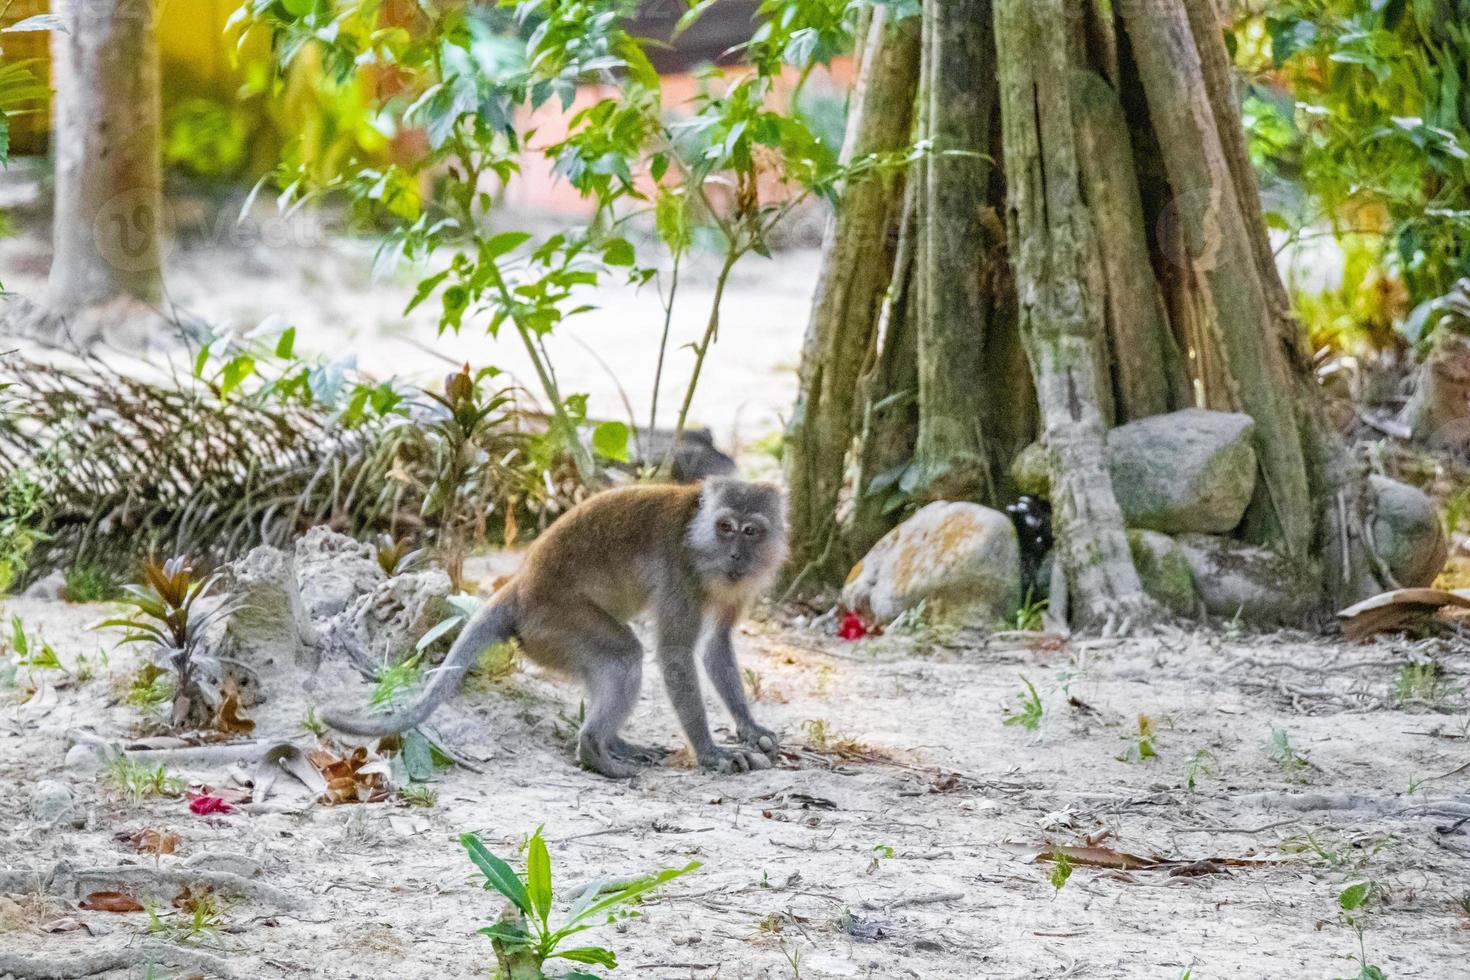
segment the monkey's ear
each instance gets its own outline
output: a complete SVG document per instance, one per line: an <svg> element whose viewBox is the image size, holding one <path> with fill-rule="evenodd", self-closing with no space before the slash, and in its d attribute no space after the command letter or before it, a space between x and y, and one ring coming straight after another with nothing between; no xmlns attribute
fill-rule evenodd
<svg viewBox="0 0 1470 980"><path fill-rule="evenodd" d="M752 489L757 493L763 505L775 519L784 523L786 514L786 496L784 490L777 485L766 482L751 484Z"/></svg>

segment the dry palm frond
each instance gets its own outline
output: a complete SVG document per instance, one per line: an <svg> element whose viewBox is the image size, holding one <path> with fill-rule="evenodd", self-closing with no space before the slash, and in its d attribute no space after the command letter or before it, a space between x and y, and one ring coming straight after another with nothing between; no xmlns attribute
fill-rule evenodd
<svg viewBox="0 0 1470 980"><path fill-rule="evenodd" d="M256 544L284 545L310 525L325 524L359 538L378 531L419 533L436 540L438 508L424 504L440 483L432 426L399 415L346 427L317 405L222 397L209 385L192 378L149 382L97 364L67 368L10 358L4 363L13 410L0 418L0 477L19 468L44 487L46 539L36 544L30 559L31 573L86 561L129 570L145 554L191 554L206 564L234 558ZM466 451L479 458L474 484L457 488L498 526L539 526L583 492L562 460L535 459L517 412L511 408Z"/></svg>

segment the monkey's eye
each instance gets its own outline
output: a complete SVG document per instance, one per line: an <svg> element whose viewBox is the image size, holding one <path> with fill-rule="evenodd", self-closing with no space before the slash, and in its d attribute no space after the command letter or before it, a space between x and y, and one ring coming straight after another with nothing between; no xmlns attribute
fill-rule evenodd
<svg viewBox="0 0 1470 980"><path fill-rule="evenodd" d="M742 530L744 535L748 537L757 537L760 533L760 529L755 525L749 524L744 526Z"/></svg>
<svg viewBox="0 0 1470 980"><path fill-rule="evenodd" d="M734 523L727 519L721 519L716 526L719 533L723 535L730 535L734 533L736 529Z"/></svg>

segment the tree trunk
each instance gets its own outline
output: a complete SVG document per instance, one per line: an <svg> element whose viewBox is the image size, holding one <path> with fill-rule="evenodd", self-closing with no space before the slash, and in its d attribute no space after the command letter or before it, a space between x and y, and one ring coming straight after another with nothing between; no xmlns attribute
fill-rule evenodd
<svg viewBox="0 0 1470 980"><path fill-rule="evenodd" d="M1008 193L1007 215L1023 336L1031 362L1042 417L1043 443L1050 456L1053 514L1068 580L1074 620L1095 624L1156 614L1135 569L1104 456L1104 427L1096 369L1103 340L1103 298L1092 291L1103 279L1091 215L1083 201L1072 101L1073 72L1063 0L995 0L995 35L1028 42L1000 45L999 73Z"/></svg>
<svg viewBox="0 0 1470 980"><path fill-rule="evenodd" d="M67 317L125 296L152 305L161 296L160 239L162 228L159 71L153 0L63 0L57 8L66 29L53 34L54 74L58 84L55 101L55 196L54 253L48 288L50 310ZM73 331L73 340L89 340Z"/></svg>
<svg viewBox="0 0 1470 980"><path fill-rule="evenodd" d="M985 415L983 371L989 307L979 257L989 250L993 235L984 223L990 172L990 133L995 104L990 0L932 0L923 6L926 70L925 119L932 150L926 162L926 200L920 223L923 245L920 255L921 310L918 322L919 429L911 488L918 500L977 498L994 504L996 496L983 421Z"/></svg>
<svg viewBox="0 0 1470 980"><path fill-rule="evenodd" d="M889 175L856 180L843 189L825 238L822 268L803 349L799 396L786 436L786 466L792 525L797 530L790 567L799 574L810 564L841 560L830 544L836 531L834 516L859 415L856 397L860 373L872 355L882 303L893 267L903 181ZM878 7L872 17L843 157L850 159L902 149L910 140L920 55L918 21L911 19L890 25L887 9Z"/></svg>
<svg viewBox="0 0 1470 980"><path fill-rule="evenodd" d="M1189 20L1179 0L1121 0L1119 5L1173 194L1174 214L1184 249L1182 274L1192 277L1200 306L1198 313L1218 344L1238 396L1239 406L1256 420L1255 445L1262 465L1257 498L1247 515L1250 538L1280 541L1288 555L1305 562L1313 539L1313 513L1300 431L1295 413L1292 375L1284 358L1280 325L1270 307L1242 205L1227 159Z"/></svg>

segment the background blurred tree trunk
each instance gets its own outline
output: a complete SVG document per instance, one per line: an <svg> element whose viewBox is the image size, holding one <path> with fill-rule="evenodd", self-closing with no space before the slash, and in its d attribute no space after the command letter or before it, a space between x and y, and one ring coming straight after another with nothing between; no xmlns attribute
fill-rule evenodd
<svg viewBox="0 0 1470 980"><path fill-rule="evenodd" d="M48 304L52 312L67 318L125 296L151 305L161 297L160 238L162 232L159 71L153 0L59 0L56 11L66 27L52 36L55 84L55 202L54 255L50 274ZM85 326L72 325L74 341L91 341Z"/></svg>
<svg viewBox="0 0 1470 980"><path fill-rule="evenodd" d="M802 532L794 538L792 568L797 574L813 564L812 574L829 575L844 568L846 550L834 545L836 511L845 472L845 462L860 421L857 400L859 376L872 357L883 301L894 267L904 180L888 172L854 180L844 187L824 240L822 265L802 353L799 397L786 434L786 468L792 524ZM892 24L886 8L877 8L870 17L843 158L849 161L901 149L909 144L919 65L919 24L914 17Z"/></svg>

